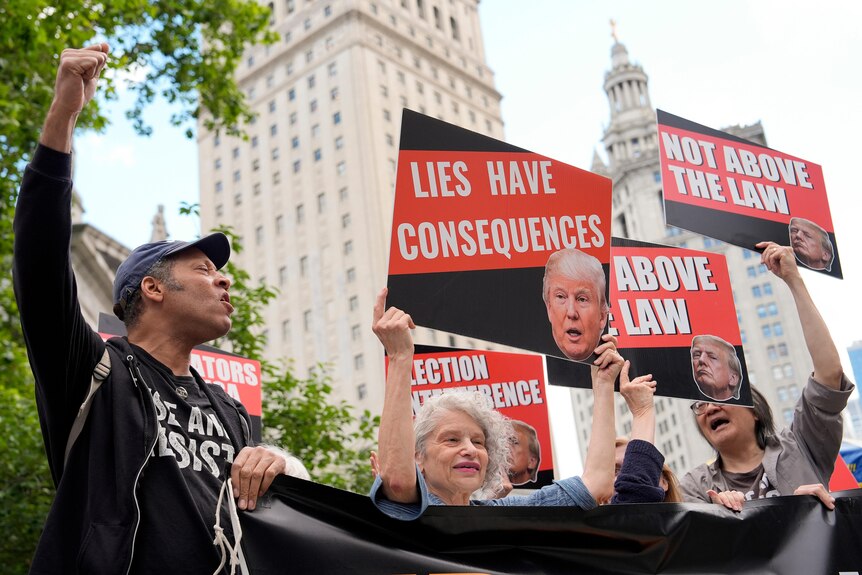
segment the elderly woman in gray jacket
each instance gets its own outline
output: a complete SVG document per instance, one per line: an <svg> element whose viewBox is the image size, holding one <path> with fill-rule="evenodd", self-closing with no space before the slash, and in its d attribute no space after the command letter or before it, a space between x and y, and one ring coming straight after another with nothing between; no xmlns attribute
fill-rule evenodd
<svg viewBox="0 0 862 575"><path fill-rule="evenodd" d="M814 368L801 395L790 426L776 433L770 407L762 394L752 387L753 408L695 401L692 407L699 431L719 455L713 463L701 465L686 474L681 483L685 500L717 503L738 511L746 500L782 495L807 494L818 496L829 509L834 508L834 501L827 489L841 442L843 430L841 414L854 387L843 373L838 353L824 321L817 310L801 277L791 248L763 241L756 246L763 249L762 261L772 273L784 281L792 293L803 329L803 334Z"/></svg>

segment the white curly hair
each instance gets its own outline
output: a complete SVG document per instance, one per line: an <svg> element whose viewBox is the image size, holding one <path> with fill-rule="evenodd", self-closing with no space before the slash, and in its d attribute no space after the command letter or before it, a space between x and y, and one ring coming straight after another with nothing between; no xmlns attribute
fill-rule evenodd
<svg viewBox="0 0 862 575"><path fill-rule="evenodd" d="M474 420L482 430L485 436L485 447L488 454L488 462L483 485L471 495L471 499L485 499L492 498L502 490L504 478L511 464L511 445L516 436L510 420L493 408L488 398L480 392L449 392L426 399L414 420L415 452L417 458L425 458L427 442L447 414L456 411L463 412Z"/></svg>

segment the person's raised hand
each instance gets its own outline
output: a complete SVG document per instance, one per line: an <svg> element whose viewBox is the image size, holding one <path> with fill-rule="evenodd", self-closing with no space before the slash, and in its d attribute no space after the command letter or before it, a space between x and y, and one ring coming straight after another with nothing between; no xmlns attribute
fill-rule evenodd
<svg viewBox="0 0 862 575"><path fill-rule="evenodd" d="M761 263L765 265L772 273L786 282L791 278L800 276L795 256L793 250L790 246L782 246L770 241L758 242L755 247L763 250L761 254Z"/></svg>
<svg viewBox="0 0 862 575"><path fill-rule="evenodd" d="M413 341L410 330L414 329L415 325L410 315L395 307L385 308L388 289L384 287L377 295L373 313L372 330L383 345L390 359L402 355L412 355L414 350Z"/></svg>
<svg viewBox="0 0 862 575"><path fill-rule="evenodd" d="M80 49L67 49L62 52L55 82L55 91L51 109L55 112L67 114L73 116L79 114L95 93L99 76L107 63L109 47L107 43L99 43Z"/></svg>
<svg viewBox="0 0 862 575"><path fill-rule="evenodd" d="M651 374L640 376L632 380L629 379L630 362L626 360L620 373L620 393L625 400L630 411L635 418L646 411L653 408L654 395L656 387L656 383L652 378Z"/></svg>
<svg viewBox="0 0 862 575"><path fill-rule="evenodd" d="M595 349L595 353L598 357L593 361L594 369L598 369L595 378L597 382L604 383L609 383L613 385L622 368L624 361L616 349L617 341L616 337L609 334L604 334L601 339L602 343Z"/></svg>

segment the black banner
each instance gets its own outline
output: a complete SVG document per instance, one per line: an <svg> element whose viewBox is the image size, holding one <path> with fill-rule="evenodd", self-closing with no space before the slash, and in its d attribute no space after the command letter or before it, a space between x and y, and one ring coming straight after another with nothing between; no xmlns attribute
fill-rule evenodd
<svg viewBox="0 0 862 575"><path fill-rule="evenodd" d="M836 510L828 511L814 496L782 497L747 502L739 514L713 504L650 504L605 506L589 511L558 507L430 507L420 519L410 522L392 520L375 509L367 497L281 475L254 512L239 512L243 531L242 547L251 573L337 574L470 574L672 573L779 573L834 574L862 571L862 490L836 492Z"/></svg>

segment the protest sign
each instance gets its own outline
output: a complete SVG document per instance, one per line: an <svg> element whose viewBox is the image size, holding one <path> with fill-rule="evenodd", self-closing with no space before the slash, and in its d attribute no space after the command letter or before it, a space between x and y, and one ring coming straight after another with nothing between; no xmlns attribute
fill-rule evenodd
<svg viewBox="0 0 862 575"><path fill-rule="evenodd" d="M767 241L793 247L798 261L805 267L839 278L843 277L821 166L670 114L657 109L658 135L666 223L702 234L748 249L755 249L756 242Z"/></svg>
<svg viewBox="0 0 862 575"><path fill-rule="evenodd" d="M409 312L416 324L536 352L587 361L607 324L601 305L605 299L610 246L611 182L605 178L408 110L404 110L397 175L390 253L387 303ZM594 274L579 287L590 295L574 294L573 287L550 301L558 303L556 310L542 298L545 263L557 252L556 259L579 258L577 266ZM572 301L590 298L590 318L565 325L565 295Z"/></svg>
<svg viewBox="0 0 862 575"><path fill-rule="evenodd" d="M751 406L750 388L730 280L724 255L660 245L613 237L611 255L612 264L610 294L611 308L609 333L617 336L619 354L631 362L630 377L651 373L657 382L656 395ZM583 383L584 377L574 367L558 365L549 357L549 382L556 385L574 381Z"/></svg>
<svg viewBox="0 0 862 575"><path fill-rule="evenodd" d="M555 476L545 388L544 365L542 355L468 350L416 345L411 378L411 390L415 414L427 398L445 393L462 392L481 392L493 407L512 420L519 442L513 448L513 463L510 478L516 487L530 489L550 484Z"/></svg>

